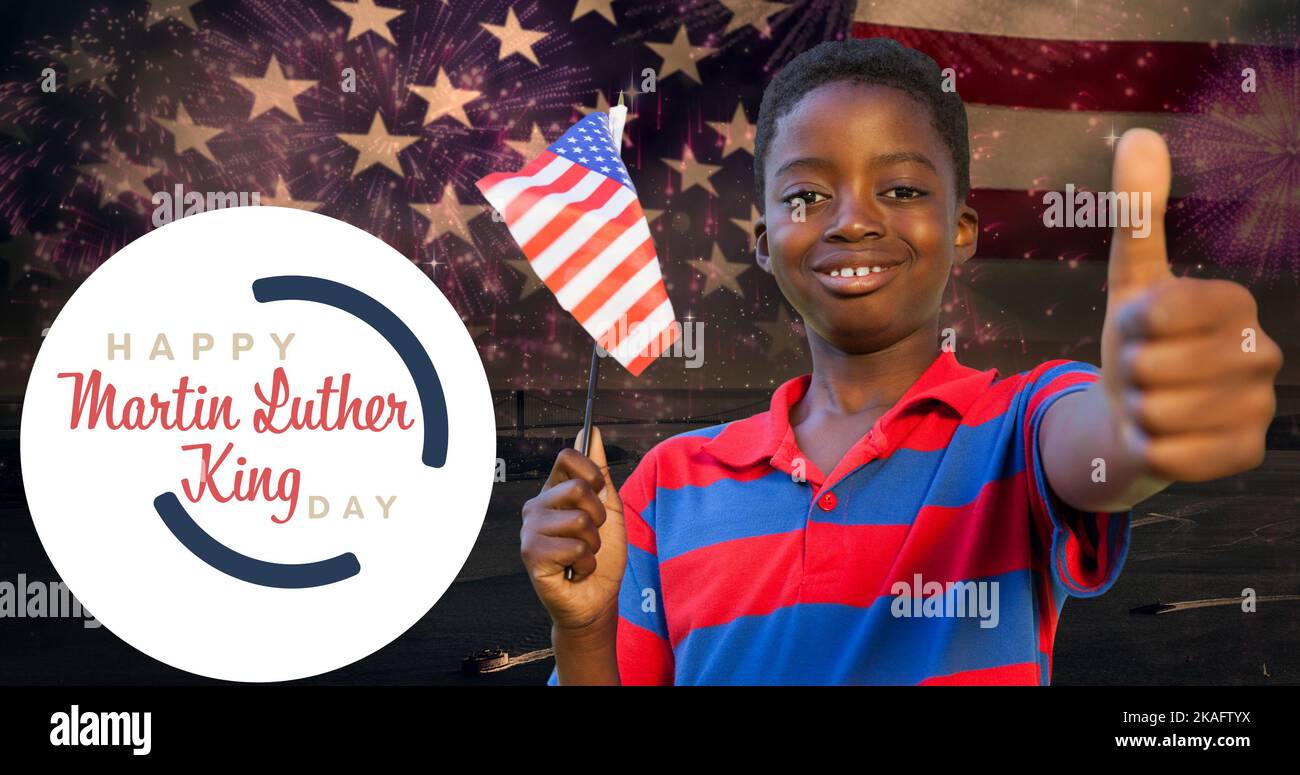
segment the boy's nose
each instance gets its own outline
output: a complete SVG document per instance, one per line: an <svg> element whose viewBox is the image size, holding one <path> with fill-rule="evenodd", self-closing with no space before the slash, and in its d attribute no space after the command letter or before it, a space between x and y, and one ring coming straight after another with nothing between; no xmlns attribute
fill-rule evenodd
<svg viewBox="0 0 1300 775"><path fill-rule="evenodd" d="M838 200L840 205L833 219L833 224L823 237L828 241L841 240L855 242L873 236L882 236L885 230L882 211L876 204L869 199L844 197Z"/></svg>

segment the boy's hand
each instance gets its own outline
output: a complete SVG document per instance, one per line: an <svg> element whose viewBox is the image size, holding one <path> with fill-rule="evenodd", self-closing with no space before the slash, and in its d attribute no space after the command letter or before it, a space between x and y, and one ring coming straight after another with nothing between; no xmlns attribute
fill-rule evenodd
<svg viewBox="0 0 1300 775"><path fill-rule="evenodd" d="M599 428L593 426L589 457L581 455L581 431L573 449L562 449L541 492L525 504L522 511L521 556L537 595L550 614L555 627L576 633L595 631L611 632L617 616L618 595L627 560L626 537L621 498L611 478ZM566 565L574 568L573 580L565 580Z"/></svg>
<svg viewBox="0 0 1300 775"><path fill-rule="evenodd" d="M1205 481L1245 471L1261 464L1265 453L1265 433L1275 411L1274 378L1283 364L1281 348L1260 329L1254 298L1244 286L1225 280L1174 277L1167 260L1164 221L1171 180L1169 153L1160 135L1148 129L1133 129L1122 135L1115 153L1112 188L1118 194L1150 192L1150 233L1144 237L1133 236L1135 230L1116 223L1109 260L1107 308L1102 338L1102 382L1123 444L1151 477L1164 480Z"/></svg>

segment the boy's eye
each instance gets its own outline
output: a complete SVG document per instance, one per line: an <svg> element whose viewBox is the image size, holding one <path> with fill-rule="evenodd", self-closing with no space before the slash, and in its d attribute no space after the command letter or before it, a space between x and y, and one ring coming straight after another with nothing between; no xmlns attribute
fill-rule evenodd
<svg viewBox="0 0 1300 775"><path fill-rule="evenodd" d="M918 188L907 186L896 186L886 191L884 195L889 198L893 198L902 201L910 201L924 196L928 193ZM821 197L826 198L824 194L809 190L800 190L783 197L781 201L791 207L794 199L803 199L809 205L818 203L815 199L811 200L807 197Z"/></svg>
<svg viewBox="0 0 1300 775"><path fill-rule="evenodd" d="M897 186L888 190L885 195L888 196L896 192L900 195L889 197L904 200L909 200L918 198L925 195L925 191L909 186Z"/></svg>
<svg viewBox="0 0 1300 775"><path fill-rule="evenodd" d="M804 197L810 196L825 196L817 192L809 190L799 190L801 191L794 192L782 198L782 202L790 205L794 199L803 198L806 204L816 204L816 201L810 201Z"/></svg>

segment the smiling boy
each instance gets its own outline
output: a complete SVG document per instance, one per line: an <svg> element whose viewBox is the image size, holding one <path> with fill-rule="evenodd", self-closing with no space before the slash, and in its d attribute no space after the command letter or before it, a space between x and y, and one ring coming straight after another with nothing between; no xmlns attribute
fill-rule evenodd
<svg viewBox="0 0 1300 775"><path fill-rule="evenodd" d="M1173 277L1166 258L1163 223L1170 176L1168 155L1160 136L1146 130L1128 131L1115 149L1114 189L1151 193L1150 234L1117 228L1112 243L1100 367L1059 359L1008 377L963 366L940 341L939 309L951 271L975 255L979 217L969 205L969 155L965 109L930 58L887 39L826 42L792 60L765 89L755 145L756 257L805 322L814 370L777 388L766 413L668 438L649 452L618 491L610 476L597 429L589 458L565 449L540 494L524 506L521 554L535 589L552 618L557 684L876 683L1049 684L1052 646L1065 598L1098 596L1114 583L1128 549L1130 508L1175 480L1202 481L1247 470L1261 463L1282 352L1260 329L1250 293L1232 282ZM1241 346L1248 329L1256 347Z"/></svg>

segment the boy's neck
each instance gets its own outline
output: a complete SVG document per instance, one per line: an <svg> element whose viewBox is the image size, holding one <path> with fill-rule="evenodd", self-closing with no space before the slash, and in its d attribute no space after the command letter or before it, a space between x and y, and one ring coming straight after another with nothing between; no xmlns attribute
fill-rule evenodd
<svg viewBox="0 0 1300 775"><path fill-rule="evenodd" d="M925 326L892 345L879 351L857 354L844 353L810 330L809 337L813 366L812 378L807 392L793 409L791 419L796 425L811 414L822 414L851 416L866 413L879 416L896 403L936 359L940 353L936 320L933 326Z"/></svg>

